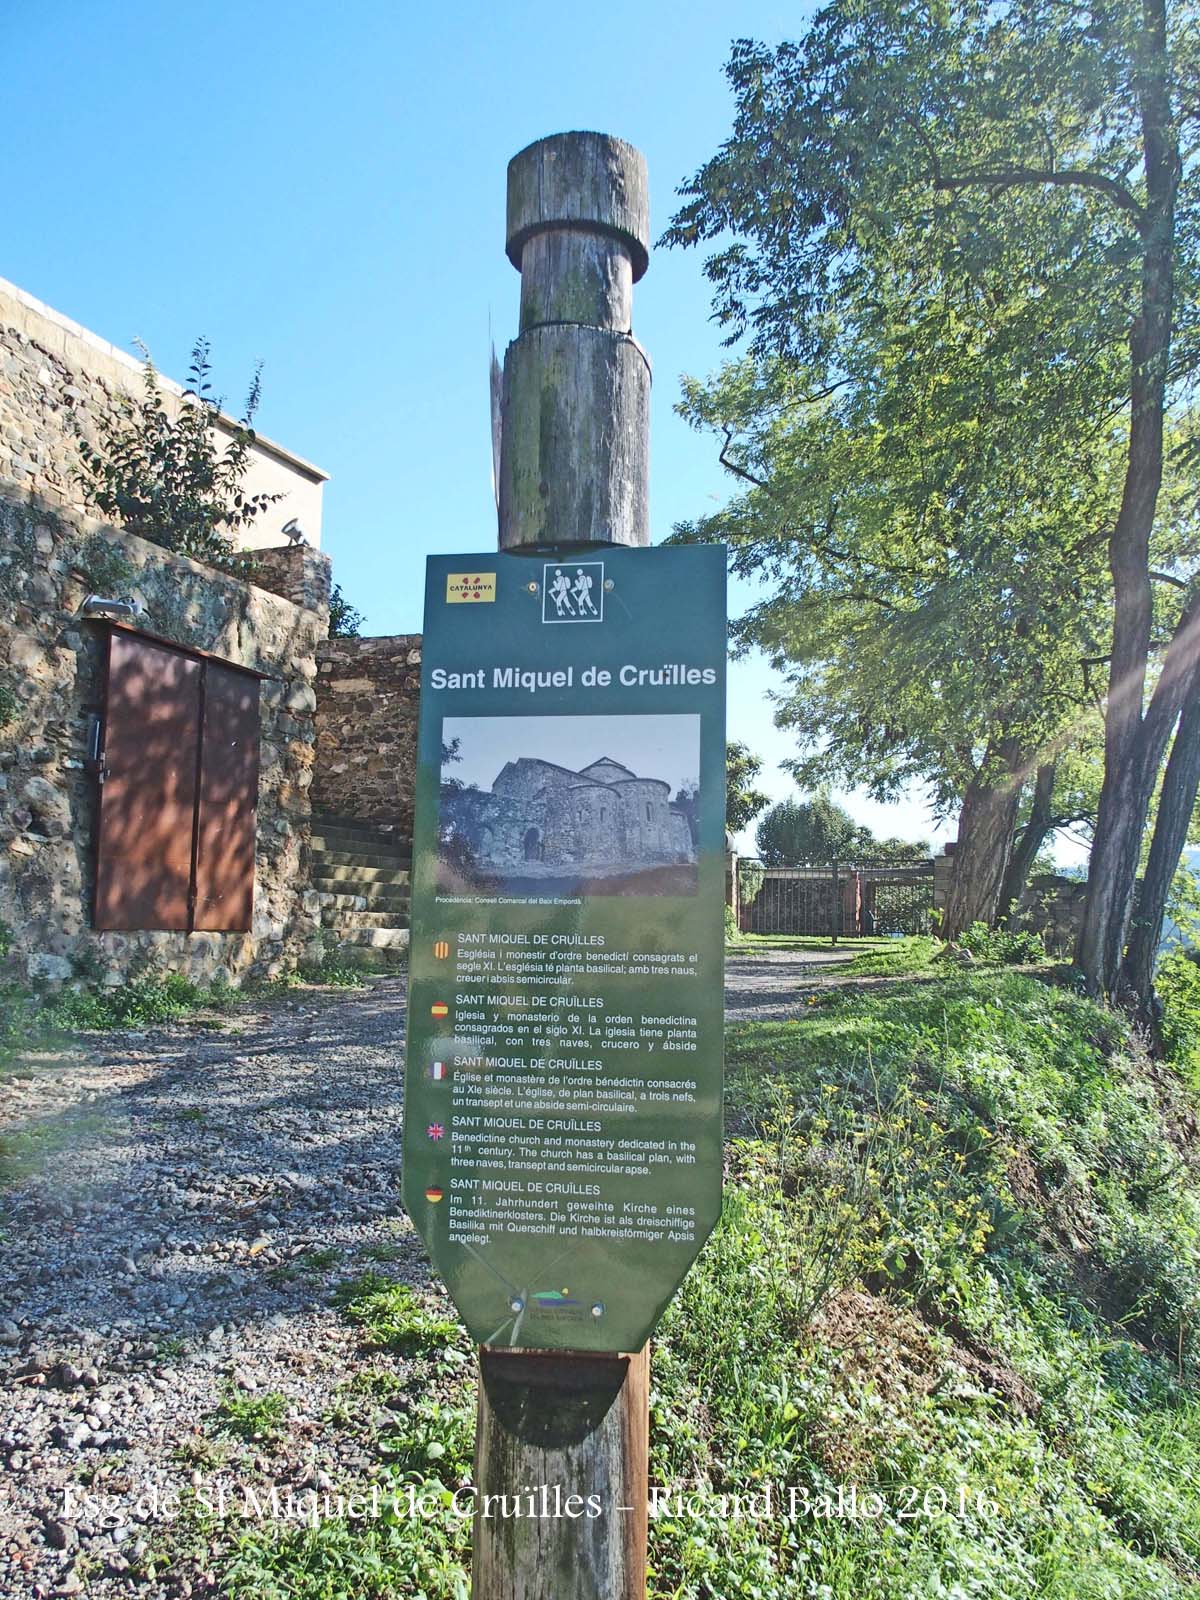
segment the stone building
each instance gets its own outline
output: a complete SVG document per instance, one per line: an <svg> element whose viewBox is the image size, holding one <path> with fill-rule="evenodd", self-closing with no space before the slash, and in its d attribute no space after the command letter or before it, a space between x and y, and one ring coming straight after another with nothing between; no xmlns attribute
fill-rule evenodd
<svg viewBox="0 0 1200 1600"><path fill-rule="evenodd" d="M81 976L115 984L151 966L204 976L275 971L317 946L321 905L307 883L318 647L328 631L329 564L319 549L323 472L267 439L255 443L247 487L281 495L242 541L253 553L252 581L245 581L137 538L88 514L78 479L77 429L88 432L139 383L141 363L0 280L0 915L21 977L58 982ZM163 378L164 404L176 409L182 390ZM307 543L291 544L282 536L286 523L297 522ZM122 613L96 601L129 602Z"/></svg>
<svg viewBox="0 0 1200 1600"><path fill-rule="evenodd" d="M471 863L482 871L517 870L531 876L549 876L564 870L643 867L696 862L696 850L684 808L670 800L670 785L660 779L641 777L611 757L603 757L577 772L544 760L522 757L504 764L489 792L443 786L441 823L444 842L461 841L469 851Z"/></svg>

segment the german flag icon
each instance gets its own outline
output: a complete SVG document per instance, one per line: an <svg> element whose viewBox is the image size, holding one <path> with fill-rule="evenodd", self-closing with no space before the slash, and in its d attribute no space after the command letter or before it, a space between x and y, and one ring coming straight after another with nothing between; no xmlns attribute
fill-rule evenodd
<svg viewBox="0 0 1200 1600"><path fill-rule="evenodd" d="M444 1002L437 1002L432 1004L431 1009L431 1015L435 1018L445 1018L448 1014L448 1005Z"/></svg>
<svg viewBox="0 0 1200 1600"><path fill-rule="evenodd" d="M441 1187L434 1185L425 1189L425 1197L428 1202L436 1204L442 1200L444 1192Z"/></svg>
<svg viewBox="0 0 1200 1600"><path fill-rule="evenodd" d="M441 960L448 958L450 951L449 941L439 940L434 943L433 950L436 959Z"/></svg>

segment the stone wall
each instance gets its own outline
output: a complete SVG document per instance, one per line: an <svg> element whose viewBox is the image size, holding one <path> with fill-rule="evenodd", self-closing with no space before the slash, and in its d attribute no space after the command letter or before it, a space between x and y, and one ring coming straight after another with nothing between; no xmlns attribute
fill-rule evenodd
<svg viewBox="0 0 1200 1600"><path fill-rule="evenodd" d="M138 389L140 363L0 279L0 919L11 932L19 976L60 982L78 974L116 983L151 965L199 976L277 971L304 950L316 954L317 903L303 879L314 755L316 650L328 627L329 560L309 545L256 551L260 582L251 585L121 532L87 515L78 482L78 430L94 438L98 417L119 409L122 393ZM248 934L100 933L91 928L97 798L95 779L86 767L89 733L101 705L102 628L76 616L89 592L140 603L144 631L263 672L254 926ZM283 520L296 515L312 543L319 539L322 472L260 437L245 487L284 493L244 544L278 541ZM166 409L178 405L179 387L162 379Z"/></svg>
<svg viewBox="0 0 1200 1600"><path fill-rule="evenodd" d="M327 626L327 613L306 608L89 519L71 515L0 480L0 713L8 711L0 730L0 918L13 935L15 957L25 978L61 981L79 975L116 983L150 966L207 978L217 973L276 973L306 950L316 954L317 907L302 878L314 757L316 650ZM251 933L99 932L90 928L97 798L95 778L85 768L92 717L101 709L102 628L76 617L82 600L91 591L135 596L145 609L144 630L269 674L262 684L261 759L254 915Z"/></svg>
<svg viewBox="0 0 1200 1600"><path fill-rule="evenodd" d="M314 811L321 814L373 822L393 827L399 837L411 837L416 765L417 723L420 685L421 635L326 639L317 649L316 768L312 795Z"/></svg>

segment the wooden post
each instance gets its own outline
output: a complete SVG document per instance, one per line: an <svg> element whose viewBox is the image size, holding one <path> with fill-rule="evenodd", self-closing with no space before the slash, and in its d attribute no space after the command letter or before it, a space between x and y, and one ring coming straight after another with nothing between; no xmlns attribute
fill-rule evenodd
<svg viewBox="0 0 1200 1600"><path fill-rule="evenodd" d="M509 552L648 543L649 363L631 333L632 287L648 266L649 222L645 158L625 142L595 133L568 133L541 140L514 156L508 171L507 254L522 275L520 331L504 358L498 547ZM472 1600L644 1600L648 1482L649 1345L635 1355L524 1351L480 1349Z"/></svg>

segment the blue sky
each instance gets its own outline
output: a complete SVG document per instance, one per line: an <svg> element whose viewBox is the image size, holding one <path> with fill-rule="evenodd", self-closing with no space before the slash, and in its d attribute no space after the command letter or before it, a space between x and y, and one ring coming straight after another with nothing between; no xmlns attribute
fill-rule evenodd
<svg viewBox="0 0 1200 1600"><path fill-rule="evenodd" d="M307 0L215 0L188 8L149 0L9 0L0 32L5 56L5 134L0 160L6 226L0 274L120 346L142 338L164 371L181 377L195 335L211 338L218 386L236 410L256 359L264 362L260 429L327 470L324 541L346 596L365 613L369 633L419 631L424 556L494 546L487 391L489 325L500 353L516 329L519 279L503 255L506 161L530 140L567 128L596 128L631 140L648 157L654 235L670 220L676 188L728 134L733 104L722 70L734 33L775 41L801 32L808 8L756 3L606 4L601 29L591 8L544 4L414 6L362 0L332 6ZM655 541L677 520L715 508L730 492L711 445L673 415L681 373L707 373L723 359L698 255L662 250L635 293L635 330L654 361L651 510ZM731 669L730 731L767 758L764 787L781 796L793 787L777 765L792 746L772 725L766 664L748 661ZM926 808L916 798L884 809L854 797L850 809L881 832L931 837Z"/></svg>

